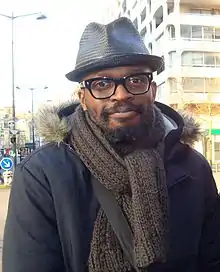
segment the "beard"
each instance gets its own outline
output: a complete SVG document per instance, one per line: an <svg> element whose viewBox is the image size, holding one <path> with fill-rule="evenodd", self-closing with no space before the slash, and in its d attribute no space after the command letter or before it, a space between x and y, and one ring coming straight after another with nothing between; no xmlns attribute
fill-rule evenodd
<svg viewBox="0 0 220 272"><path fill-rule="evenodd" d="M150 132L154 122L154 104L146 105L135 105L129 102L121 102L116 104L110 108L105 108L101 114L99 120L95 117L95 113L91 109L87 108L86 114L87 118L90 118L100 128L104 135L110 143L114 145L120 143L127 144L131 144L139 141L148 136ZM140 114L141 118L140 119L140 123L136 125L122 126L114 129L110 128L109 123L109 118L111 114L118 112L125 112L128 111L134 111Z"/></svg>

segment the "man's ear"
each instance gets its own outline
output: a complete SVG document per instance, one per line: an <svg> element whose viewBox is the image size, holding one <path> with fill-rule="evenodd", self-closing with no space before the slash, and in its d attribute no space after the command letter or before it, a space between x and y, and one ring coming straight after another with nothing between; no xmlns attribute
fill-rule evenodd
<svg viewBox="0 0 220 272"><path fill-rule="evenodd" d="M155 101L157 93L157 86L155 82L152 82L151 84L151 88L153 103Z"/></svg>
<svg viewBox="0 0 220 272"><path fill-rule="evenodd" d="M79 88L78 93L79 100L82 107L84 111L87 109L85 102L85 93L84 89Z"/></svg>

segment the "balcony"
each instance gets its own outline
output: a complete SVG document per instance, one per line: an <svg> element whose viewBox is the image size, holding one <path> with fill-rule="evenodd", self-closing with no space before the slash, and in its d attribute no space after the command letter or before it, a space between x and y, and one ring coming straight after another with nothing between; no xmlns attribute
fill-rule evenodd
<svg viewBox="0 0 220 272"><path fill-rule="evenodd" d="M220 40L210 40L206 39L201 40L195 39L184 39L184 38L180 40L180 47L182 51L198 51L215 52L219 52L220 50Z"/></svg>
<svg viewBox="0 0 220 272"><path fill-rule="evenodd" d="M220 72L220 67L197 67L187 66L183 66L171 65L173 66L166 65L165 67L165 71L162 73L154 76L158 79L157 80L160 78L162 79L158 81L163 81L167 79L168 78L175 78L184 77L188 78L189 77L193 77L198 78L196 77L207 78L219 78Z"/></svg>
<svg viewBox="0 0 220 272"><path fill-rule="evenodd" d="M205 24L207 26L218 26L219 24L220 19L220 15L214 15L204 14L186 13L181 13L180 15L179 13L179 18L180 24L203 25Z"/></svg>
<svg viewBox="0 0 220 272"><path fill-rule="evenodd" d="M194 5L197 6L201 6L205 7L210 8L210 6L219 6L219 0L208 0L210 1L204 0L180 0L180 4L192 4L192 1ZM173 0L169 0L167 1L171 3L175 1Z"/></svg>
<svg viewBox="0 0 220 272"><path fill-rule="evenodd" d="M181 69L181 73L182 77L201 77L206 78L204 77L211 78L218 78L220 74L220 67L195 67L183 66Z"/></svg>
<svg viewBox="0 0 220 272"><path fill-rule="evenodd" d="M198 25L215 26L219 26L220 16L220 15L210 14L202 14L186 12L178 13L172 12L168 15L166 24L171 24L176 25L177 20L180 24L193 25Z"/></svg>
<svg viewBox="0 0 220 272"><path fill-rule="evenodd" d="M169 99L169 104L177 104L183 102L187 104L194 103L198 103L196 104L203 103L220 104L220 93L200 93L194 92L187 93L189 92L184 92L181 94L177 92L175 93L171 93Z"/></svg>
<svg viewBox="0 0 220 272"><path fill-rule="evenodd" d="M205 103L220 104L220 77L206 77L198 76L196 77L189 74L188 76L176 78L168 78L168 84L170 91L170 100L172 104L183 102L186 103Z"/></svg>

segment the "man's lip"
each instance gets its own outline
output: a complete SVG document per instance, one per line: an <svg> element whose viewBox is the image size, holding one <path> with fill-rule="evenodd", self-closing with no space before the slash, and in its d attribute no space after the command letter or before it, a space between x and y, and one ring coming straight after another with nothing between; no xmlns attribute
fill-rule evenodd
<svg viewBox="0 0 220 272"><path fill-rule="evenodd" d="M139 113L135 111L127 111L125 112L119 112L113 113L112 112L111 117L116 118L132 118L138 115L139 115Z"/></svg>

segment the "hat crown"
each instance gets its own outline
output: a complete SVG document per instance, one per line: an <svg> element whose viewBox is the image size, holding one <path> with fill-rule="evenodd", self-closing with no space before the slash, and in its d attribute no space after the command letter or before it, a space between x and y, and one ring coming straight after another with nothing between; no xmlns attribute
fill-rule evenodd
<svg viewBox="0 0 220 272"><path fill-rule="evenodd" d="M68 73L66 76L69 80L79 82L87 75L92 72L100 70L122 66L139 65L143 65L149 67L153 72L159 69L163 63L163 59L157 56L150 55L139 32L131 21L127 17L122 17L106 25L93 22L87 25L80 40L79 48L74 70Z"/></svg>
<svg viewBox="0 0 220 272"><path fill-rule="evenodd" d="M111 56L118 57L116 56L127 55L139 54L150 55L138 31L134 25L127 17L122 17L106 25L101 24L93 22L87 25L82 35L79 46L79 49L76 61L76 69L89 62L99 60Z"/></svg>

